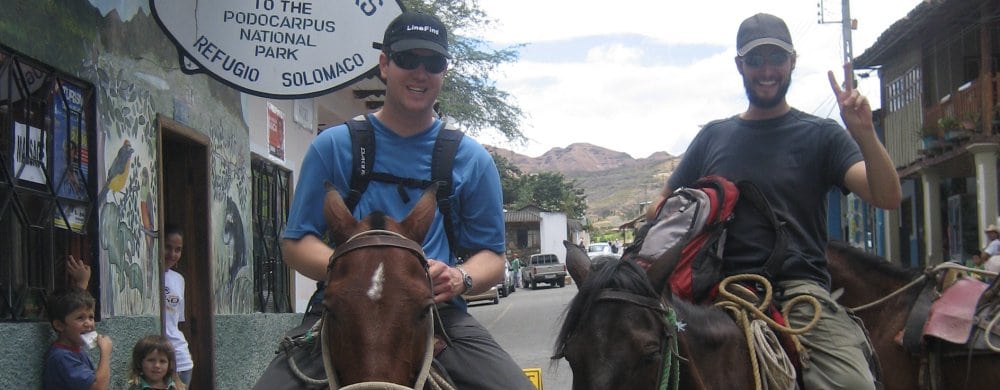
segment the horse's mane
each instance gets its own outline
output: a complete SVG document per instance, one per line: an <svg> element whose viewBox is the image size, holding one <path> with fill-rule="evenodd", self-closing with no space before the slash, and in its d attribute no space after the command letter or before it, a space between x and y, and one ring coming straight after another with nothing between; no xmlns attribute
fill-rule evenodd
<svg viewBox="0 0 1000 390"><path fill-rule="evenodd" d="M556 356L560 355L562 347L571 335L581 319L586 317L595 302L601 290L608 289L627 292L656 299L659 295L651 285L644 270L633 262L619 260L609 256L602 256L594 259L590 274L583 283L579 285L579 291L571 301L564 315L565 317L555 345Z"/></svg>
<svg viewBox="0 0 1000 390"><path fill-rule="evenodd" d="M839 254L841 258L851 263L851 269L855 269L859 273L874 272L882 275L886 275L901 280L913 279L918 276L920 270L907 268L903 268L888 261L884 258L857 248L843 241L830 241L827 246L827 250L835 254Z"/></svg>

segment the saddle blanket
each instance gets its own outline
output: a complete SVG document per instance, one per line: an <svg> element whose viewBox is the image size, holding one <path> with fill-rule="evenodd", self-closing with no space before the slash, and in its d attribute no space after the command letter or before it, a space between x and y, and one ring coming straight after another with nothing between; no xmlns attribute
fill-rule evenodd
<svg viewBox="0 0 1000 390"><path fill-rule="evenodd" d="M956 344L966 344L975 322L976 307L979 299L988 286L985 282L974 279L968 278L961 278L942 292L941 296L933 302L929 316L923 331L924 336L932 336Z"/></svg>

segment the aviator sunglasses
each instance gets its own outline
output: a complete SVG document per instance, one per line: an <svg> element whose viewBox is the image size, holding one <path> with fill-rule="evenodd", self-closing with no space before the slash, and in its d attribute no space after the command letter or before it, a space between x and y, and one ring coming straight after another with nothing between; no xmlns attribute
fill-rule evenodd
<svg viewBox="0 0 1000 390"><path fill-rule="evenodd" d="M439 54L435 54L427 56L418 55L408 51L390 53L390 58L399 67L406 70L413 70L418 68L421 63L426 71L430 73L437 74L443 72L447 67L447 58Z"/></svg>
<svg viewBox="0 0 1000 390"><path fill-rule="evenodd" d="M776 52L767 55L755 54L747 55L739 57L742 62L750 68L757 68L761 67L766 63L772 66L777 66L782 65L789 59L790 55L789 53L782 51Z"/></svg>

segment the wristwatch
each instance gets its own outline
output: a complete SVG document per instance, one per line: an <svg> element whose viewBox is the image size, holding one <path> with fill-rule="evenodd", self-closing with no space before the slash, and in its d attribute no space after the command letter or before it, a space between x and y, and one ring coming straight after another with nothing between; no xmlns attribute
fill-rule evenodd
<svg viewBox="0 0 1000 390"><path fill-rule="evenodd" d="M468 273L464 268L460 266L456 266L462 275L464 288L463 294L471 290L473 285L473 281L471 277Z"/></svg>

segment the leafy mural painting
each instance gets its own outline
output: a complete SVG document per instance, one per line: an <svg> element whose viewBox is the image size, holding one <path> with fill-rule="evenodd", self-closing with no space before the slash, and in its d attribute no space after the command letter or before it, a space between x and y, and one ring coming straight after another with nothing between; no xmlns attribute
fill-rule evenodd
<svg viewBox="0 0 1000 390"><path fill-rule="evenodd" d="M98 109L99 127L107 130L101 138L104 147L102 172L105 178L97 199L102 233L101 250L108 269L108 279L101 284L103 311L110 315L131 315L154 314L158 312L158 242L150 234L156 225L156 208L151 195L157 193L157 181L151 177L150 172L155 172L158 159L155 132L151 118L155 116L151 93L125 76L135 72L117 67L128 61L117 61L107 55L94 63L99 66L94 71L100 79L101 88Z"/></svg>

